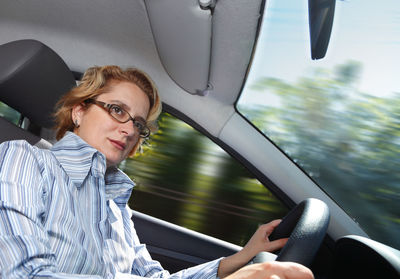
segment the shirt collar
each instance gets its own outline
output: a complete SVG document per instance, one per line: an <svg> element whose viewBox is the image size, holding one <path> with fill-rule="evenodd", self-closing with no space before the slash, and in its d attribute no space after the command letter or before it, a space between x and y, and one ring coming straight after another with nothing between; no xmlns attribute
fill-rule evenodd
<svg viewBox="0 0 400 279"><path fill-rule="evenodd" d="M84 180L91 170L94 175L97 174L104 177L106 187L105 190L107 200L118 198L118 203L124 203L126 204L130 196L134 183L127 175L117 168L110 168L106 170L106 160L105 156L87 143L73 132L67 132L64 137L53 146L51 150L76 187L78 188L82 186Z"/></svg>
<svg viewBox="0 0 400 279"><path fill-rule="evenodd" d="M116 168L108 168L106 172L105 178L106 190L106 199L113 199L119 207L124 207L128 201L131 195L132 190L135 185L133 181L122 171L115 167Z"/></svg>

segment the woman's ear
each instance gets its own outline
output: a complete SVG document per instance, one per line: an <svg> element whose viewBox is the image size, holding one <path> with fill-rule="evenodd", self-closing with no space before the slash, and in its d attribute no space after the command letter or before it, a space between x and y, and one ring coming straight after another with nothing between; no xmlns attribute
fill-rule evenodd
<svg viewBox="0 0 400 279"><path fill-rule="evenodd" d="M75 105L72 109L72 115L71 113L72 120L73 124L74 122L75 128L77 128L80 126L82 118L83 118L84 113L86 109L86 105L85 107L82 103Z"/></svg>

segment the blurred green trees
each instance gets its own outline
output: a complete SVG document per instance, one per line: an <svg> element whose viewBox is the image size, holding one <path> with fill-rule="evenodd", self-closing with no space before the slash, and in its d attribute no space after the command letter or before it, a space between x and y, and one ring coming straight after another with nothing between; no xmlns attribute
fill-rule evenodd
<svg viewBox="0 0 400 279"><path fill-rule="evenodd" d="M261 90L266 94L274 94L278 99L278 103L264 106L251 106L239 105L239 110L257 126L292 158L326 191L352 216L371 237L395 247L400 248L400 176L400 93L394 93L390 96L380 97L364 94L355 88L362 68L359 63L351 61L332 70L318 69L309 76L300 78L296 83L288 83L282 80L267 78L262 78L251 87L256 90Z"/></svg>
<svg viewBox="0 0 400 279"><path fill-rule="evenodd" d="M18 123L20 117L20 113L19 113L10 107L5 104L1 102L0 103L0 117L3 117L13 123L16 124Z"/></svg>

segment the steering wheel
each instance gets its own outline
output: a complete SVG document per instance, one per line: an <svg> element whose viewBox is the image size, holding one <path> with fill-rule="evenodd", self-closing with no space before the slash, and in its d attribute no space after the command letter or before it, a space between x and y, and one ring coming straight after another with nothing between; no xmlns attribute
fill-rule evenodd
<svg viewBox="0 0 400 279"><path fill-rule="evenodd" d="M261 252L253 259L252 263L257 263L274 260L279 261L292 261L309 267L313 260L325 236L328 227L330 216L328 206L320 200L312 198L308 198L300 203L287 214L269 237L271 241L276 239L289 237L288 241L280 251L277 257L273 254L265 252Z"/></svg>

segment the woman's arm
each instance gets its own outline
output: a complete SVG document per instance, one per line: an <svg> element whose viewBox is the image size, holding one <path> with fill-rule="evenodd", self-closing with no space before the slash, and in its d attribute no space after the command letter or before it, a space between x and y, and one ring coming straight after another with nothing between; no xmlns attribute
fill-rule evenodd
<svg viewBox="0 0 400 279"><path fill-rule="evenodd" d="M270 222L259 227L252 237L245 246L242 250L232 255L221 260L218 270L218 277L223 278L234 272L245 265L257 254L262 251L271 252L279 249L283 247L287 242L287 238L280 239L273 241L269 241L268 237L272 232L279 224L282 220L275 220Z"/></svg>
<svg viewBox="0 0 400 279"><path fill-rule="evenodd" d="M239 252L221 260L220 259L190 268L171 275L171 277L178 278L215 278L218 271L218 277L228 279L313 279L313 274L308 268L298 264L289 262L271 262L259 264L255 264L243 267L246 264L259 252L264 251L271 251L282 248L288 239L282 239L274 241L269 241L268 237L281 220L275 220L267 224L260 226L244 248ZM134 274L131 278L151 277L152 278L163 278L170 277L169 273L162 269L161 265L156 261L152 260L145 246L140 243L136 233L133 228L134 242L136 254L132 272ZM123 276L120 278L128 278Z"/></svg>

